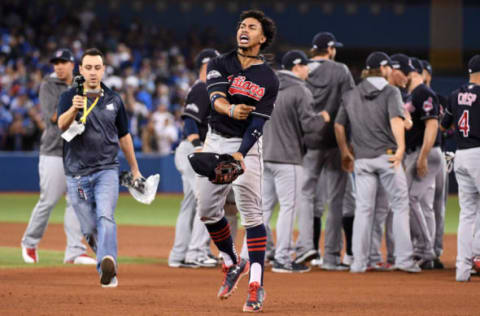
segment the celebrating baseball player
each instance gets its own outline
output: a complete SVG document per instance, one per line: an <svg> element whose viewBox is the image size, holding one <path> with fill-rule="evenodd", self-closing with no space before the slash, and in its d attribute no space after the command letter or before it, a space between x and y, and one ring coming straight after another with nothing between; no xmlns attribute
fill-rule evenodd
<svg viewBox="0 0 480 316"><path fill-rule="evenodd" d="M114 287L118 286L117 271L117 245L116 224L114 218L114 214L119 192L118 151L119 145L122 150L130 167L135 183L143 178L138 168L133 148L132 139L128 131L128 122L125 107L119 95L108 88L101 82L105 69L103 53L94 48L85 51L81 59L79 70L85 81L85 87L79 87L68 90L62 94L58 107L58 127L64 131L63 138L70 140L64 143L63 158L67 184L68 197L79 219L82 231L89 244L97 256L97 269L100 275L100 282L102 287Z"/></svg>
<svg viewBox="0 0 480 316"><path fill-rule="evenodd" d="M367 270L370 253L371 235L377 190L378 186L382 185L386 190L388 199L394 215L393 222L393 229L395 245L396 268L409 272L420 272L421 270L413 260L413 251L410 236L408 196L406 176L403 170L402 163L405 148L403 116L404 110L399 90L388 84L387 79L392 69L391 59L384 52L374 52L369 55L366 61L367 77L355 89L348 92L342 97L342 105L335 122L335 130L338 144L341 150L343 168L348 171L355 169L356 185L356 201L355 218L353 230L353 262L349 269L353 273L361 273ZM352 153L348 146L345 129L348 125L351 131Z"/></svg>
<svg viewBox="0 0 480 316"><path fill-rule="evenodd" d="M313 112L313 98L311 92L306 86L305 81L308 76L308 59L303 51L294 50L286 53L281 61L284 69L278 72L280 84L275 110L270 121L266 123L264 131L263 145L265 167L263 193L263 206L264 220L269 231L269 223L276 203L279 202L280 208L276 228L276 244L274 262L272 271L281 273L306 272L310 270L308 266L292 262L291 256L293 249L293 232L301 187L302 171L302 160L304 153L304 148L318 141L320 134L330 119L328 113L324 111L317 115Z"/></svg>
<svg viewBox="0 0 480 316"><path fill-rule="evenodd" d="M329 124L321 141L317 144L316 149L308 149L303 161L304 173L302 184L301 204L298 216L299 233L296 246L297 250L297 256L296 263L301 263L313 259L317 256L317 252L314 248L313 235L314 228L313 223L320 223L321 214L314 214L319 208L315 207L316 201L317 187L322 176L326 176L326 197L329 208L325 233L325 251L322 268L328 270L348 270L347 266L341 264L340 256L342 247L342 226L343 204L348 175L341 167L340 154L335 138L333 124ZM314 111L318 113L322 111L327 111L333 121L336 117L342 94L354 87L354 81L346 65L334 61L336 53L336 47L343 47L341 43L337 42L333 34L326 32L316 34L313 39L312 58L307 85L312 92L314 100ZM314 221L315 217L319 218Z"/></svg>
<svg viewBox="0 0 480 316"><path fill-rule="evenodd" d="M409 194L411 214L410 219L415 255L419 261L419 265L423 268L428 269L433 267L433 261L436 257L433 248L433 241L431 232L435 225L433 212L431 208L421 207L421 202L427 192L429 187L433 185L437 174L440 170L441 162L443 158L439 145L438 134L438 123L439 107L438 98L434 92L424 84L422 75L423 67L418 59L411 57L411 62L416 71L409 72L409 86L408 91L411 93L407 107L411 114L413 123L413 127L406 132L406 154L405 162L407 179L409 186Z"/></svg>
<svg viewBox="0 0 480 316"><path fill-rule="evenodd" d="M448 104L441 125L443 129L447 129L453 124L455 128L455 133L457 144L457 149L454 163L455 173L459 188L458 192L459 196L460 214L457 240L456 281L465 282L470 280L470 272L472 265L475 270L480 271L480 233L476 221L479 216L480 194L480 165L478 161L480 154L480 125L477 121L480 116L480 55L476 55L468 62L469 82L453 92L448 99Z"/></svg>
<svg viewBox="0 0 480 316"><path fill-rule="evenodd" d="M195 214L196 205L197 205L194 192L195 180L196 175L188 160L188 155L197 150L201 150L208 129L207 118L210 113L210 103L206 86L206 75L208 62L213 58L220 54L214 49L204 49L196 56L195 63L199 73L199 78L191 88L187 96L186 103L182 117L184 121L184 139L177 148L175 154L175 164L182 176L182 180L184 195L176 224L174 244L169 256L168 263L169 267L188 267L195 268L200 266L205 267L213 267L217 264L216 260L208 257L210 238L205 226ZM199 246L189 247L191 243Z"/></svg>
<svg viewBox="0 0 480 316"><path fill-rule="evenodd" d="M213 152L219 154L229 154L242 165L243 174L230 184L214 184L205 177L198 177L196 185L199 216L206 225L212 239L223 257L225 277L217 296L221 299L226 299L232 294L242 276L250 272L250 276L247 301L242 309L247 312L262 311L265 294L263 287L263 275L266 240L266 231L263 223L261 187L263 180L263 166L261 146L261 139L264 123L270 118L277 95L279 83L275 74L258 53L270 45L274 38L276 30L274 22L260 11L251 10L241 13L236 38L238 47L234 50L210 61L207 70L207 86L213 110L209 123L210 127L202 152ZM227 195L233 186L237 208L241 215L242 223L245 227L249 258L250 262L238 258L230 233L230 227L225 217L223 208Z"/></svg>
<svg viewBox="0 0 480 316"><path fill-rule="evenodd" d="M69 49L58 49L50 61L54 67L54 73L47 76L41 84L39 95L45 125L45 129L42 135L40 147L39 164L40 188L40 198L32 212L30 220L22 239L22 255L25 263L38 263L39 257L36 247L42 238L47 227L50 214L61 197L66 192L67 188L62 159L63 141L60 135L60 131L57 126L57 107L61 94L71 86L73 79L74 57ZM83 237L78 219L67 197L67 205L64 218L64 228L67 239L67 244L63 263L84 264L96 264L96 260L86 255L86 247L82 242Z"/></svg>

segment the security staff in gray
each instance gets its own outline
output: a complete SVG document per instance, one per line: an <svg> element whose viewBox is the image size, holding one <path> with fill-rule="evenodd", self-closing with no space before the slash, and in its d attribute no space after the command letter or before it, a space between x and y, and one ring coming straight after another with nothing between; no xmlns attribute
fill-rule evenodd
<svg viewBox="0 0 480 316"><path fill-rule="evenodd" d="M366 62L366 67L368 75L355 89L348 92L343 96L341 108L336 118L335 125L336 138L342 153L342 165L345 170L350 171L354 169L356 180L356 205L353 232L353 262L349 270L354 273L366 272L369 259L377 191L380 185L384 187L391 207L393 211L393 230L395 246L396 268L408 272L420 272L421 270L413 259L413 249L410 237L408 191L406 176L402 166L402 162L405 149L404 109L399 90L395 87L389 85L386 79L391 71L392 60L383 52L374 52L369 55ZM352 153L347 144L346 127L351 130Z"/></svg>
<svg viewBox="0 0 480 316"><path fill-rule="evenodd" d="M313 97L305 82L308 76L308 58L304 52L297 50L293 50L286 53L282 59L283 70L277 72L280 84L274 112L269 122L264 127L264 147L263 216L267 228L267 232L271 230L269 225L275 205L279 201L280 207L276 228L276 247L272 271L281 273L306 272L310 270L308 266L292 262L293 244L293 233L297 209L300 199L302 172L302 159L305 152L304 148L317 138L331 119L326 111L316 114L312 111Z"/></svg>
<svg viewBox="0 0 480 316"><path fill-rule="evenodd" d="M313 238L314 234L314 217L320 218L322 214L315 214L316 195L320 177L326 177L326 203L329 209L325 231L324 255L322 268L328 270L348 270L347 266L341 264L340 255L343 243L342 238L342 224L343 202L348 175L341 167L340 154L335 138L333 124L329 124L321 140L314 149L308 149L303 161L304 171L300 208L298 216L299 234L296 245L297 257L295 262L300 263L317 257L317 252L314 248ZM346 65L334 61L337 47L344 46L337 41L332 33L318 33L313 39L313 54L307 85L312 92L314 100L314 112L327 111L333 121L336 116L342 95L354 87L354 81Z"/></svg>
<svg viewBox="0 0 480 316"><path fill-rule="evenodd" d="M432 230L436 226L432 208L421 208L421 202L430 187L434 185L437 173L441 171L441 164L443 157L439 146L438 129L439 101L436 93L424 84L422 75L423 67L418 59L412 57L412 64L416 70L409 73L410 82L409 87L410 97L407 107L411 114L413 126L406 134L406 150L407 154L405 160L406 174L409 187L409 197L411 213L410 217L413 243L415 255L422 269L429 269L433 267L436 256L433 247L433 239Z"/></svg>
<svg viewBox="0 0 480 316"><path fill-rule="evenodd" d="M47 227L50 214L59 200L66 192L67 187L64 172L62 156L63 150L63 140L60 136L61 132L57 126L57 107L61 94L69 88L73 79L74 57L69 49L58 49L50 61L53 65L55 72L45 77L40 87L39 96L45 127L41 140L39 160L40 198L33 210L21 243L23 260L27 263L37 263L39 259L37 247L42 238ZM96 260L86 255L86 247L82 242L83 236L78 219L67 197L67 205L64 217L64 228L67 239L67 244L64 257L64 263L85 264L96 264Z"/></svg>

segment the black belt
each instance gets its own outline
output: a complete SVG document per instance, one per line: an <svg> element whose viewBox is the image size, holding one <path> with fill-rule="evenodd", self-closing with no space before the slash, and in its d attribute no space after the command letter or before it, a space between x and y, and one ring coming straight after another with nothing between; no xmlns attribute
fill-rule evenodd
<svg viewBox="0 0 480 316"><path fill-rule="evenodd" d="M211 132L214 134L221 136L225 138L233 138L237 136L235 136L229 135L218 131L214 129L211 129Z"/></svg>

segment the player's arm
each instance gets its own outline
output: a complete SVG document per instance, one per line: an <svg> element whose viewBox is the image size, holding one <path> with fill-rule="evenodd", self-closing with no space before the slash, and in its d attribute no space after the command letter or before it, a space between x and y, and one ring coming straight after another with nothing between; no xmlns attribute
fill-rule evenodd
<svg viewBox="0 0 480 316"><path fill-rule="evenodd" d="M84 105L84 97L77 95L73 96L69 93L64 93L61 97L59 102L58 109L58 121L57 123L59 128L63 131L67 130L75 119L76 116L79 110L83 109Z"/></svg>
<svg viewBox="0 0 480 316"><path fill-rule="evenodd" d="M301 127L304 134L310 134L315 133L320 134L326 126L329 121L330 123L330 116L327 111L323 111L317 114L313 110L313 105L314 101L311 92L307 88L303 88L299 87L296 93L298 94L299 98L299 104L295 105L295 110L297 111Z"/></svg>
<svg viewBox="0 0 480 316"><path fill-rule="evenodd" d="M134 180L142 177L142 176L139 170L137 161L135 155L132 138L128 130L128 120L124 105L120 99L120 105L119 110L117 114L115 123L117 130L119 141L119 146L123 153L130 167Z"/></svg>
<svg viewBox="0 0 480 316"><path fill-rule="evenodd" d="M421 177L425 176L428 171L428 167L427 163L428 155L435 142L437 136L438 130L438 121L436 118L432 118L425 121L425 129L423 141L419 156L417 163L417 174Z"/></svg>
<svg viewBox="0 0 480 316"><path fill-rule="evenodd" d="M445 112L441 122L441 124L439 124L439 129L443 132L444 132L450 128L453 124L453 109L454 103L453 105L454 94L452 94L449 98L447 104L445 108Z"/></svg>
<svg viewBox="0 0 480 316"><path fill-rule="evenodd" d="M208 63L207 70L207 81L206 83L211 105L214 110L220 114L226 115L237 120L243 120L247 119L249 115L255 108L244 104L231 104L227 99L227 90L230 83L227 77L227 73L222 63L223 61L219 58L214 58Z"/></svg>
<svg viewBox="0 0 480 316"><path fill-rule="evenodd" d="M54 124L58 123L57 122L57 106L59 101L58 96L52 91L51 86L46 82L48 81L43 81L40 87L39 94L39 98L42 115L45 122L49 121Z"/></svg>
<svg viewBox="0 0 480 316"><path fill-rule="evenodd" d="M345 106L341 106L337 114L334 126L336 140L340 150L341 154L341 158L342 168L347 172L353 172L354 157L348 145L346 132L345 127L348 123L348 115L344 107Z"/></svg>
<svg viewBox="0 0 480 316"><path fill-rule="evenodd" d="M391 93L388 99L387 108L390 121L390 125L397 147L395 153L389 160L394 168L401 165L405 151L406 147L405 140L405 132L406 126L405 122L410 116L408 110L404 106L404 105L399 88L393 88ZM408 113L408 116L405 115Z"/></svg>

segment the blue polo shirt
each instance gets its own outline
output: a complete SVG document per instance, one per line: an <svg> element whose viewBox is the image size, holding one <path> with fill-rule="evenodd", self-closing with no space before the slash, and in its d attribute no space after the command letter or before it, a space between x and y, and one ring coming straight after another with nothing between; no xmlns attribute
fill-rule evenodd
<svg viewBox="0 0 480 316"><path fill-rule="evenodd" d="M119 164L117 156L119 147L118 139L128 134L128 121L126 111L123 102L118 94L114 92L102 84L103 94L96 105L87 117L84 133L78 135L69 142L64 142L63 153L63 159L65 174L69 176L81 176L88 175L101 170L112 169L117 168ZM72 100L76 93L75 88L68 90L61 95L58 107L58 117L72 106ZM88 99L88 108L94 101L94 99ZM82 111L79 111L76 118L78 120L82 115Z"/></svg>

